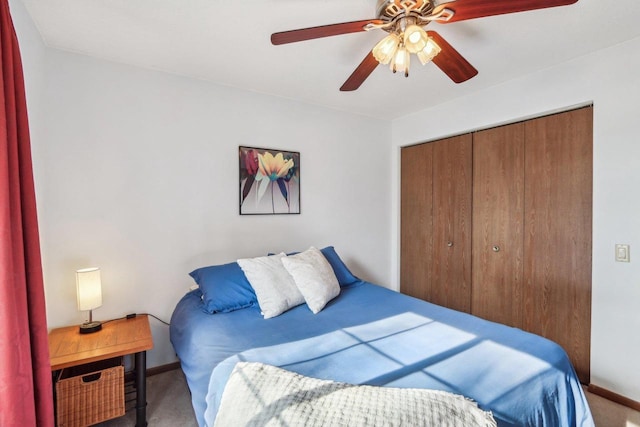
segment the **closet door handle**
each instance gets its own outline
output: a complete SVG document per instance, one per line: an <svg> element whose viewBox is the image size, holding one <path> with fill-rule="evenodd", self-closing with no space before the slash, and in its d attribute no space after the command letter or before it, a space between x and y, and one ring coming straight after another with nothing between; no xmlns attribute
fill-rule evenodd
<svg viewBox="0 0 640 427"><path fill-rule="evenodd" d="M495 244L492 248L492 249L494 252L498 252L500 251L500 247L496 245Z"/></svg>
<svg viewBox="0 0 640 427"><path fill-rule="evenodd" d="M448 241L447 244L448 247L452 247L453 246L453 242L452 241Z"/></svg>

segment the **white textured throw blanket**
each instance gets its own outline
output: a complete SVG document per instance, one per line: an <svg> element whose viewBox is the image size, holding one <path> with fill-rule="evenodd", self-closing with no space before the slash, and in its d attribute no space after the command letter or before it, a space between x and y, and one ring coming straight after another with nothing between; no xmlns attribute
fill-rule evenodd
<svg viewBox="0 0 640 427"><path fill-rule="evenodd" d="M310 378L272 366L259 363L240 362L235 367L224 390L215 423L215 427L261 426L303 426L307 427L322 426L374 426L493 427L497 425L491 414L478 408L476 404L462 396L440 391L421 389L407 389L348 384Z"/></svg>

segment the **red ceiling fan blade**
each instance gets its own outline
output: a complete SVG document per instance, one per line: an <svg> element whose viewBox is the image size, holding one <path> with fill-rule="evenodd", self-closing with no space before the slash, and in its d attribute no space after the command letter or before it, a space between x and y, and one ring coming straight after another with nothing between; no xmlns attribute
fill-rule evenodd
<svg viewBox="0 0 640 427"><path fill-rule="evenodd" d="M379 64L379 62L374 58L373 52L370 52L352 74L345 82L340 89L340 91L353 91L359 88L362 84Z"/></svg>
<svg viewBox="0 0 640 427"><path fill-rule="evenodd" d="M280 32L272 34L271 39L272 44L278 45L302 41L326 37L351 33L365 31L364 27L370 23L382 25L383 21L374 19L365 20L334 24L314 27L295 30Z"/></svg>
<svg viewBox="0 0 640 427"><path fill-rule="evenodd" d="M441 49L441 52L432 61L452 80L456 83L461 83L470 79L479 73L459 52L458 52L445 40L437 33L433 31L427 31L427 33L438 45Z"/></svg>
<svg viewBox="0 0 640 427"><path fill-rule="evenodd" d="M442 21L442 23L448 23L477 18L505 14L569 5L576 3L579 0L456 0L455 2L449 3L445 6L455 12L454 16L448 21Z"/></svg>

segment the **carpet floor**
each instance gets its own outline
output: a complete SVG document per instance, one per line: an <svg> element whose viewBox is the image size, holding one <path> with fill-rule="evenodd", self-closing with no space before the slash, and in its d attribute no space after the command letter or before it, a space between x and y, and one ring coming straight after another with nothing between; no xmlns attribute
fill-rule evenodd
<svg viewBox="0 0 640 427"><path fill-rule="evenodd" d="M149 427L194 427L198 426L192 406L190 393L182 370L178 369L150 376L147 379L147 422ZM124 416L101 423L96 425L102 427L130 427L136 425L136 416L133 401L126 404L127 411Z"/></svg>

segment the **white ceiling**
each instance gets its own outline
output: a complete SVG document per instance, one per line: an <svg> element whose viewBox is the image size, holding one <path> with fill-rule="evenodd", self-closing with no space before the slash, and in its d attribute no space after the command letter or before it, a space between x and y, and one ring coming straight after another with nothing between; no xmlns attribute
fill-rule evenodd
<svg viewBox="0 0 640 427"><path fill-rule="evenodd" d="M446 24L432 23L428 28L438 32L480 71L478 76L462 84L455 84L434 65L421 66L418 61L413 61L409 78L393 73L385 66L379 66L356 92L340 92L339 88L376 43L387 34L379 30L332 37L279 46L270 45L270 34L274 32L335 23L374 18L376 0L248 0L242 1L192 0L23 0L47 46L113 61L206 80L220 84L357 113L383 119L391 119L506 81L639 36L640 0L580 0L574 5Z"/></svg>

